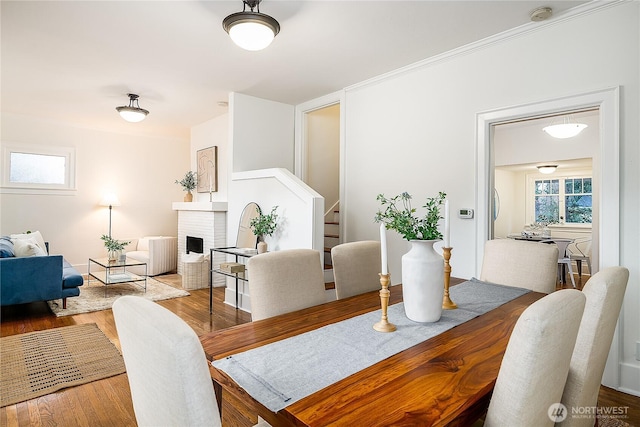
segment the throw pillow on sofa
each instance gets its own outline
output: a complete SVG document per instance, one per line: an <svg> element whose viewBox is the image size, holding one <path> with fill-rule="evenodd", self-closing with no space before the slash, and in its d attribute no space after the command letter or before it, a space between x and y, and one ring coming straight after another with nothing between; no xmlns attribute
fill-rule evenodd
<svg viewBox="0 0 640 427"><path fill-rule="evenodd" d="M16 240L33 239L38 247L43 251L46 256L47 250L45 242L42 235L39 231L35 231L30 233L16 234L12 234L10 237L15 246Z"/></svg>
<svg viewBox="0 0 640 427"><path fill-rule="evenodd" d="M16 257L46 256L48 254L40 248L35 239L13 239L14 247L14 252Z"/></svg>
<svg viewBox="0 0 640 427"><path fill-rule="evenodd" d="M0 258L4 258L15 257L14 246L9 236L4 236L0 238Z"/></svg>

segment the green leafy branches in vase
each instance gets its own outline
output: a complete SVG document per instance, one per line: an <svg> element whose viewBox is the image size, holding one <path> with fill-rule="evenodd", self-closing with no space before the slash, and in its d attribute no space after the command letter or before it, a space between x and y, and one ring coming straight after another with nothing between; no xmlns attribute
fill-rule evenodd
<svg viewBox="0 0 640 427"><path fill-rule="evenodd" d="M446 196L445 192L439 192L437 197L426 198L426 202L422 207L426 209L426 214L422 217L416 216L416 208L412 207L411 201L412 197L409 193L404 192L391 198L387 198L382 194L378 194L377 199L381 205L381 209L375 214L375 222L379 222L384 223L386 228L397 232L405 239L409 241L414 240L433 240L442 239L442 234L438 229L438 222L443 218L440 214L440 207L443 206Z"/></svg>
<svg viewBox="0 0 640 427"><path fill-rule="evenodd" d="M267 251L267 245L264 241L264 236L270 236L276 231L278 217L276 210L279 206L274 206L269 214L263 214L261 213L250 221L250 227L254 235L258 236L261 240L258 244L258 253L263 253Z"/></svg>
<svg viewBox="0 0 640 427"><path fill-rule="evenodd" d="M181 185L183 190L187 192L184 198L184 202L190 202L193 200L193 196L191 192L196 188L197 184L197 174L192 171L188 171L185 175L183 179L179 181L177 179L174 183Z"/></svg>
<svg viewBox="0 0 640 427"><path fill-rule="evenodd" d="M101 237L108 252L108 256L109 260L117 260L118 256L131 241L119 241L107 235L102 235Z"/></svg>

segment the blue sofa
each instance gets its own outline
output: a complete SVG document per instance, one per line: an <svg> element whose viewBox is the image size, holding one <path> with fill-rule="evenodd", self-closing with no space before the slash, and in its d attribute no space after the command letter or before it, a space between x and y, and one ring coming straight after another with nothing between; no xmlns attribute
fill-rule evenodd
<svg viewBox="0 0 640 427"><path fill-rule="evenodd" d="M80 295L79 287L83 285L83 276L65 260L62 255L56 255L21 257L11 257L6 251L2 251L0 262L0 296L1 306L59 299L63 299L63 308L66 308L66 298Z"/></svg>

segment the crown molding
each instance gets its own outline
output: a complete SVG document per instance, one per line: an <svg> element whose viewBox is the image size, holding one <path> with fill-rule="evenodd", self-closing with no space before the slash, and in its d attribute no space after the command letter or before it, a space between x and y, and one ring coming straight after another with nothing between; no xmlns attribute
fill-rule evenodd
<svg viewBox="0 0 640 427"><path fill-rule="evenodd" d="M344 91L349 91L361 88L419 69L428 67L449 60L453 58L471 53L499 43L553 26L561 24L579 17L624 4L630 3L628 0L614 0L610 1L594 0L593 1L577 6L556 17L553 17L547 21L537 22L529 22L522 25L459 47L440 54L435 55L389 72L379 75L358 83L346 87Z"/></svg>

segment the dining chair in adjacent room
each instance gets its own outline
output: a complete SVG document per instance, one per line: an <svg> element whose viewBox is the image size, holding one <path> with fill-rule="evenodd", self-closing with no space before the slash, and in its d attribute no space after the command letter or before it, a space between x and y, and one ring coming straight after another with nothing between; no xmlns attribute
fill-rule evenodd
<svg viewBox="0 0 640 427"><path fill-rule="evenodd" d="M131 296L122 296L113 303L113 313L129 382L136 420L139 426L221 426L220 414L206 358L201 344L193 329L174 313L156 303L141 297ZM266 422L260 420L257 425L268 426Z"/></svg>
<svg viewBox="0 0 640 427"><path fill-rule="evenodd" d="M591 249L592 237L583 237L581 238L576 238L572 244L567 248L569 256L571 260L576 262L577 272L581 279L582 273L582 261L586 262L589 274L590 275L592 274L591 265Z"/></svg>
<svg viewBox="0 0 640 427"><path fill-rule="evenodd" d="M249 287L252 321L259 320L321 304L326 302L323 268L319 251L309 249L291 249L260 254L250 258L247 263L247 268L249 276Z"/></svg>
<svg viewBox="0 0 640 427"><path fill-rule="evenodd" d="M573 408L589 408L596 407L602 378L629 277L629 270L620 266L606 268L593 275L587 282L582 291L586 297L586 304L571 361L567 380L561 402L566 406L570 415ZM564 427L585 426L593 426L595 421L593 417L580 418L568 416L560 425Z"/></svg>
<svg viewBox="0 0 640 427"><path fill-rule="evenodd" d="M500 368L484 423L485 426L553 426L555 422L548 413L551 406L560 402L569 370L569 366L585 305L586 298L579 290L567 289L549 294L526 308L518 320L511 334Z"/></svg>
<svg viewBox="0 0 640 427"><path fill-rule="evenodd" d="M558 246L558 276L561 283L565 284L565 268L568 269L573 288L576 288L572 265L572 261L570 257L567 253L567 249L570 244L573 243L574 239L557 238L551 239L544 242L549 244L554 243Z"/></svg>
<svg viewBox="0 0 640 427"><path fill-rule="evenodd" d="M480 280L493 283L524 288L543 293L550 293L555 291L558 259L558 248L554 245L543 245L538 243L508 239L488 240L485 244Z"/></svg>
<svg viewBox="0 0 640 427"><path fill-rule="evenodd" d="M381 289L379 273L381 272L381 247L379 241L358 241L339 244L331 249L331 253L336 295L337 299L341 299L371 291L377 290Z"/></svg>

